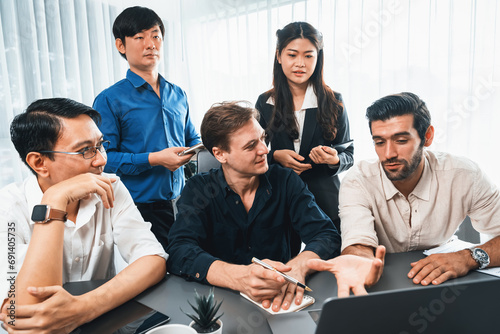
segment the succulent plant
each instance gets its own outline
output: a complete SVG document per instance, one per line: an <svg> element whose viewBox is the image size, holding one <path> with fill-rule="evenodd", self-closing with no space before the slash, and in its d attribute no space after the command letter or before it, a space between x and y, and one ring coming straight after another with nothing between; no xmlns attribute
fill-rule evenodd
<svg viewBox="0 0 500 334"><path fill-rule="evenodd" d="M189 314L185 312L181 309L182 312L192 319L195 323L192 327L199 333L209 333L218 329L220 327L216 322L223 314L216 316L216 312L217 313L223 301L217 303L214 298L214 288L211 288L209 292L208 296L203 295L199 295L195 288L195 301L196 307L188 301L189 304L196 314Z"/></svg>

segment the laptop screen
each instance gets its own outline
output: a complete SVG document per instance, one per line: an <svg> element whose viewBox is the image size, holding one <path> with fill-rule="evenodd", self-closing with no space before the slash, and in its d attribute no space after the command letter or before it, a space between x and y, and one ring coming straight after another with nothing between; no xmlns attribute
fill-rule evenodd
<svg viewBox="0 0 500 334"><path fill-rule="evenodd" d="M319 316L318 311L309 312L312 318L319 318L316 334L346 333L435 333L489 333L498 332L500 325L500 279L495 278L487 281L477 281L458 284L454 283L434 286L422 286L418 288L385 292L374 292L364 296L352 296L348 298L333 298L326 301Z"/></svg>

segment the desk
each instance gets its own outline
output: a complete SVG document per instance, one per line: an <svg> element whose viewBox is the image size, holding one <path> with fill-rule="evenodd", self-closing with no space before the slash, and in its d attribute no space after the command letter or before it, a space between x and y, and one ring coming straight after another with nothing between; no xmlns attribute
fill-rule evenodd
<svg viewBox="0 0 500 334"><path fill-rule="evenodd" d="M179 309L181 308L185 311L191 311L186 300L194 301L194 289L203 294L207 293L211 287L194 282L188 282L177 276L169 275L162 281L134 299L140 303L170 316L172 323L188 324L191 320ZM220 310L224 315L222 319L224 323L223 334L249 334L254 333L265 334L272 333L267 321L269 314L240 297L239 293L229 290L215 287L215 296L217 300L224 300ZM413 284L406 276L410 268L410 263L424 257L421 251L407 253L387 254L383 275L377 285L367 290L372 292L394 291L404 289L424 289L428 287ZM304 311L319 310L326 299L337 296L337 287L334 275L327 272L320 272L312 275L306 283L315 291L310 293L316 300L315 304L305 309ZM466 276L443 283L444 286L456 284L458 282L462 283L493 280L498 280L498 278L476 272L471 272ZM84 282L72 283L72 293L79 284L87 292L91 286Z"/></svg>

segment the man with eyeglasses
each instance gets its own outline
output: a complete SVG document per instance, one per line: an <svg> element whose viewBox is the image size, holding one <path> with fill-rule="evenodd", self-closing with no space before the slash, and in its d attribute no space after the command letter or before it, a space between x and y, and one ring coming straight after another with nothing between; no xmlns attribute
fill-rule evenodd
<svg viewBox="0 0 500 334"><path fill-rule="evenodd" d="M11 277L15 282L15 290L0 292L5 294L0 319L8 330L30 330L34 332L61 332L68 333L80 325L91 320L123 303L157 282L165 275L167 254L150 230L150 224L144 221L125 187L116 176L103 174L106 158L105 148L107 144L97 126L101 116L94 109L69 99L55 98L34 101L24 113L16 116L11 124L11 138L21 158L34 174L23 182L12 184L0 190L0 237L4 246L4 240L9 240L9 252L13 255L11 263L1 262L0 275L15 272ZM103 279L110 280L100 287L80 296L72 296L61 287L65 282ZM124 260L131 264L115 276L114 256L113 252L115 244Z"/></svg>

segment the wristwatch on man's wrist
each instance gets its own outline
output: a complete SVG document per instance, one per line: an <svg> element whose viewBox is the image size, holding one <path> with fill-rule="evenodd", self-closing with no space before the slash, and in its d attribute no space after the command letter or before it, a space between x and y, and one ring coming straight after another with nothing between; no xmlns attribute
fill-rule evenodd
<svg viewBox="0 0 500 334"><path fill-rule="evenodd" d="M51 208L49 205L35 205L32 212L31 220L37 223L46 223L52 220L59 220L64 222L67 221L67 212L60 210Z"/></svg>
<svg viewBox="0 0 500 334"><path fill-rule="evenodd" d="M490 259L488 253L482 249L476 247L475 249L474 247L469 249L471 253L472 258L479 264L479 269L483 269L487 267L490 263Z"/></svg>

